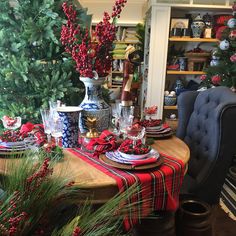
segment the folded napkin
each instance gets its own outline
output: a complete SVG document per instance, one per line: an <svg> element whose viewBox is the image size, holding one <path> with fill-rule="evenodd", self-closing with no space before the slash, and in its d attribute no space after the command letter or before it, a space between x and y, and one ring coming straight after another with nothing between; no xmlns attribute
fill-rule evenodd
<svg viewBox="0 0 236 236"><path fill-rule="evenodd" d="M104 153L108 151L111 151L116 149L117 147L117 142L116 135L107 130L104 130L98 138L95 138L90 141L86 147L86 149L90 150L94 150L95 153L93 154L98 155Z"/></svg>
<svg viewBox="0 0 236 236"><path fill-rule="evenodd" d="M157 134L162 134L167 133L171 131L171 129L168 124L166 124L164 123L161 127L157 127L155 130L155 127L146 127L146 132L150 134L156 133Z"/></svg>
<svg viewBox="0 0 236 236"><path fill-rule="evenodd" d="M130 161L130 164L133 166L138 166L150 164L155 163L157 162L157 158L155 157L151 157L147 159L138 160L134 160Z"/></svg>
<svg viewBox="0 0 236 236"><path fill-rule="evenodd" d="M34 134L37 140L36 143L40 145L41 145L46 142L46 136L44 132L44 128L42 124L32 124L31 122L27 122L27 123L22 125L20 131L21 134L26 134L30 133L30 132Z"/></svg>

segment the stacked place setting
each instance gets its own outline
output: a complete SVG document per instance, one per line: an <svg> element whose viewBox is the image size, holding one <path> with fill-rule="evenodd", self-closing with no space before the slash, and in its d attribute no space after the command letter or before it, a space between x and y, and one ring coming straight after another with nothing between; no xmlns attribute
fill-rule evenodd
<svg viewBox="0 0 236 236"><path fill-rule="evenodd" d="M154 117L157 115L157 106L153 106L151 107L146 107L144 113L145 119L140 122L141 125L146 128L146 136L148 137L155 138L168 137L172 135L173 134L172 130L167 123L162 123L162 120L153 118Z"/></svg>
<svg viewBox="0 0 236 236"><path fill-rule="evenodd" d="M162 123L162 120L156 119L150 119L148 120L144 120L140 123L146 128L146 136L148 137L159 138L164 137L168 137L172 135L173 134L172 130L167 123Z"/></svg>
<svg viewBox="0 0 236 236"><path fill-rule="evenodd" d="M145 144L145 140L144 138L145 132L145 128L137 123L126 128L127 139L123 141L117 150L111 151L105 153L105 159L103 159L106 163L118 168L125 169L144 169L153 168L161 164L161 159L159 153L150 146Z"/></svg>
<svg viewBox="0 0 236 236"><path fill-rule="evenodd" d="M18 154L22 153L27 150L31 149L35 144L36 146L36 139L33 135L26 133L22 133L18 130L16 129L20 128L21 124L21 118L19 117L13 118L6 116L2 116L2 121L4 126L7 130L3 132L0 136L0 155L5 155Z"/></svg>

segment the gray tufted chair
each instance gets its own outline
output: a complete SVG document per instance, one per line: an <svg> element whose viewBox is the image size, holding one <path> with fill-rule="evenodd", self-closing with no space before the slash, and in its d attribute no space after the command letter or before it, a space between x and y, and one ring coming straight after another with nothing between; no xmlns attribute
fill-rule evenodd
<svg viewBox="0 0 236 236"><path fill-rule="evenodd" d="M182 93L178 98L178 109L179 123L177 131L177 136L183 140L190 147L190 159L187 173L184 179L182 189L182 193L192 194L202 200L212 204L218 203L220 193L224 180L232 159L236 152L236 95L228 87L215 87L202 92L190 91Z"/></svg>

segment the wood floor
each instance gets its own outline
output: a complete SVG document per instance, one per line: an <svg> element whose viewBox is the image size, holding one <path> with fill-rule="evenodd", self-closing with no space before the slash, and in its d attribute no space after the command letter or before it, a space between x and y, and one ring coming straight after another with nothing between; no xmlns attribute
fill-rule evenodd
<svg viewBox="0 0 236 236"><path fill-rule="evenodd" d="M213 232L214 232L213 236L236 236L236 221L232 220L221 208L220 206L216 206L214 210L213 217Z"/></svg>

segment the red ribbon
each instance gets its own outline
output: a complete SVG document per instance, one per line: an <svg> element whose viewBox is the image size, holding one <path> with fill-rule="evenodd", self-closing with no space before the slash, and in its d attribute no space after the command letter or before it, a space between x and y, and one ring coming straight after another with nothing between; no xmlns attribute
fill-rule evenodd
<svg viewBox="0 0 236 236"><path fill-rule="evenodd" d="M109 151L116 149L117 145L116 135L115 135L109 131L108 130L104 130L98 138L95 138L91 140L88 144L86 148L89 150L93 150L95 151L95 155L98 155L106 152Z"/></svg>

